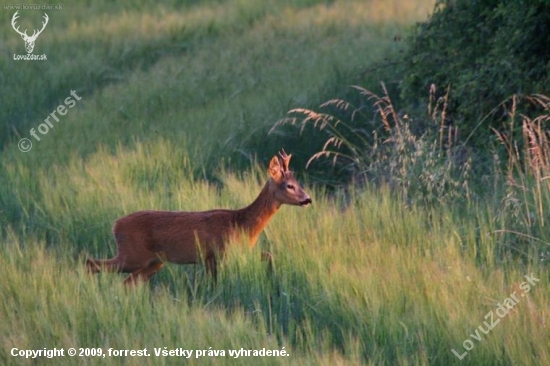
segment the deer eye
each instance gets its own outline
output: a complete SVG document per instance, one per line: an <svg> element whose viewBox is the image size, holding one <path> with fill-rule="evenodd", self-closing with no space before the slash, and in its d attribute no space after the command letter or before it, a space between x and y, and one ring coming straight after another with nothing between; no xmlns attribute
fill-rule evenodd
<svg viewBox="0 0 550 366"><path fill-rule="evenodd" d="M294 185L290 184L287 184L287 189L290 190L295 190L295 189Z"/></svg>

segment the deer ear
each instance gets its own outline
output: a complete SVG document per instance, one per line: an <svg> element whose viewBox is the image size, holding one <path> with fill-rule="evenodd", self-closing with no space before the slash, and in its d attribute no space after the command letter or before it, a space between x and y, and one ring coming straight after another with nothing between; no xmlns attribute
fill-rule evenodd
<svg viewBox="0 0 550 366"><path fill-rule="evenodd" d="M278 157L276 156L275 156L271 159L268 170L269 174L272 179L277 180L281 178L282 174L282 172L280 162Z"/></svg>

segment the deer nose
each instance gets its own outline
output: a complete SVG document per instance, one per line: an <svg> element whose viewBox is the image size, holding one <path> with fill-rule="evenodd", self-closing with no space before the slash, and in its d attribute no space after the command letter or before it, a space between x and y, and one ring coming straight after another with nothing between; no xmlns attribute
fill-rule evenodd
<svg viewBox="0 0 550 366"><path fill-rule="evenodd" d="M300 202L300 206L306 206L310 204L312 204L312 199L309 197L304 200Z"/></svg>

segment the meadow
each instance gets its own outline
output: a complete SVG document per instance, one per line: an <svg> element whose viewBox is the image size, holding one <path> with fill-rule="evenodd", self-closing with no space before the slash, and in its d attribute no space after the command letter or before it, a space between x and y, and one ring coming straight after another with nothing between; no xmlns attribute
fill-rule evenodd
<svg viewBox="0 0 550 366"><path fill-rule="evenodd" d="M414 22L426 19L435 1L253 0L83 2L48 11L49 24L37 40L34 54L47 54L47 61L14 61L12 55L25 53L22 40L9 25L15 10L0 9L0 153L0 364L91 365L251 364L256 365L541 365L550 364L550 311L546 206L550 202L547 183L542 177L522 195L501 196L506 178L493 178L483 199L434 205L406 202L386 185L327 187L309 175L305 162L323 145L295 129L270 130L291 108L313 108L328 99L346 94L353 83L376 89L382 81L376 67L399 54L406 44L396 40L407 35ZM87 257L110 258L117 252L110 228L116 218L143 209L200 211L215 208L241 208L254 200L267 178L267 163L283 147L294 156L290 165L314 200L309 208L282 206L252 251L237 242L229 252L215 284L206 274L203 265L167 265L148 283L130 289L123 286L123 274L88 275L83 267ZM38 142L31 134L73 91L81 97ZM13 350L40 350L64 348L65 357L31 359L12 355ZM228 350L284 350L285 356L230 356ZM20 11L22 30L41 23L41 11ZM154 354L178 349L195 351L190 358ZM274 273L260 259L261 249L274 254ZM151 357L115 356L125 350L146 350ZM22 152L17 144L24 137L33 142L30 151ZM68 348L87 349L88 355L68 357ZM528 187L531 177L516 184ZM523 242L514 252L515 239Z"/></svg>

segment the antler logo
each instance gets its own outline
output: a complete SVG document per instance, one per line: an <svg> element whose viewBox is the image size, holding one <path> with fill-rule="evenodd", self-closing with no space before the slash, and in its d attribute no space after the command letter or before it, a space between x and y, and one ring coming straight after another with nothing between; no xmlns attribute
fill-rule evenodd
<svg viewBox="0 0 550 366"><path fill-rule="evenodd" d="M12 19L11 24L14 30L19 34L20 34L25 43L25 47L28 54L32 53L37 38L45 28L47 24L49 19L46 12L44 16L45 22L41 23L43 24L41 31L34 30L32 36L27 36L27 29L23 32L19 31L19 25L16 29L16 20L19 16L18 17L18 12L17 10Z"/></svg>

